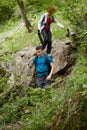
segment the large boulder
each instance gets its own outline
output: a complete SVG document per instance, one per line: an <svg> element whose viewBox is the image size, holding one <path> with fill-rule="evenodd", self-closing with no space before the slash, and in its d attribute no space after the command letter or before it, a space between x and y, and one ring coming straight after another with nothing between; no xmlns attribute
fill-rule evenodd
<svg viewBox="0 0 87 130"><path fill-rule="evenodd" d="M69 63L67 58L71 58L69 57L70 55L70 45L66 45L65 43L67 42L64 42L64 43L59 40L55 40L53 44L53 48L51 53L53 57L55 65L55 69L54 74L64 69Z"/></svg>
<svg viewBox="0 0 87 130"><path fill-rule="evenodd" d="M19 76L18 82L24 83L25 85L29 85L30 81L30 78L32 66L32 59L34 58L35 48L36 47L26 47L24 48L20 51L15 54L13 58L13 62L11 63L0 63L0 66L2 66L2 68L10 73L11 73L11 77L12 77L14 73L18 78ZM71 63L73 58L71 58L70 45L67 45L66 42L62 42L59 40L55 40L53 43L53 47L51 53L52 56L55 64L55 68L54 73L55 74L60 71L62 70Z"/></svg>

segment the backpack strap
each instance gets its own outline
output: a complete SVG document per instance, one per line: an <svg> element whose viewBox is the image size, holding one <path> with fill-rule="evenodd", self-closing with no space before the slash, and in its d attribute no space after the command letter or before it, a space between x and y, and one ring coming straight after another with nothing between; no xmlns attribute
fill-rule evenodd
<svg viewBox="0 0 87 130"><path fill-rule="evenodd" d="M51 67L48 59L48 55L46 54L44 54L46 64L48 67L48 73L50 73ZM38 56L35 56L34 60L35 66L37 64ZM39 72L37 73L41 73L43 72ZM43 75L45 72L44 70Z"/></svg>
<svg viewBox="0 0 87 130"><path fill-rule="evenodd" d="M43 23L45 20L45 13L42 20Z"/></svg>
<svg viewBox="0 0 87 130"><path fill-rule="evenodd" d="M48 74L49 74L51 70L51 66L48 59L48 55L44 54L45 56L45 60L48 67Z"/></svg>
<svg viewBox="0 0 87 130"><path fill-rule="evenodd" d="M44 54L45 60L47 65L49 66L50 62L49 64L48 55L46 54ZM38 56L35 56L34 60L35 66L37 64Z"/></svg>
<svg viewBox="0 0 87 130"><path fill-rule="evenodd" d="M35 66L37 63L38 56L35 56L34 60Z"/></svg>
<svg viewBox="0 0 87 130"><path fill-rule="evenodd" d="M50 62L49 64L48 55L46 54L44 54L45 60L47 65L49 66ZM35 64L37 64L38 56L35 56L34 61Z"/></svg>

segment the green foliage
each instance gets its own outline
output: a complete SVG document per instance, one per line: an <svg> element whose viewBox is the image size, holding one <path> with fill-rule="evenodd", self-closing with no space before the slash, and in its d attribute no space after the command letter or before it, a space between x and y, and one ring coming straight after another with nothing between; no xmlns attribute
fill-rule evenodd
<svg viewBox="0 0 87 130"><path fill-rule="evenodd" d="M14 93L15 92L11 93L10 97L7 103L4 104L3 102L4 106L3 104L1 111L2 111L2 121L1 119L2 123L2 124L7 123L11 122L9 123L17 121L21 115L21 110L24 106L28 105L29 101L29 98L27 97L26 96L20 99L20 97L17 97L17 94L16 96L16 99L14 99L15 97L15 93L16 95L17 93L18 92Z"/></svg>
<svg viewBox="0 0 87 130"><path fill-rule="evenodd" d="M24 124L21 128L21 130L47 130L47 126L52 123L53 120L54 122L54 116L59 112L62 118L63 126L67 124L68 128L71 122L72 125L72 129L76 129L72 122L73 122L73 117L75 117L75 113L77 113L78 115L78 111L85 111L87 107L87 32L86 27L87 27L86 23L84 23L83 15L87 4L86 5L86 0L82 1L76 0L66 0L68 1L62 0L50 0L41 1L33 0L24 0L24 2L29 12L28 15L31 21L32 25L34 25L33 32L29 34L26 32L26 28L24 26L21 30L20 28L16 33L14 33L5 41L1 51L2 53L7 51L12 53L12 55L8 56L7 55L2 57L6 62L9 62L8 57L11 57L9 59L12 60L12 56L19 50L27 46L32 46L39 44L39 40L37 37L37 22L43 12L51 5L55 5L57 10L55 14L55 15L64 25L75 28L73 30L80 32L78 33L77 33L75 38L77 39L72 40L76 43L77 47L77 53L75 54L77 59L76 62L75 66L72 66L73 70L70 75L69 74L67 78L66 76L66 81L63 86L61 86L61 82L56 88L54 88L50 86L47 88L43 89L37 88L39 89L27 88L20 84L16 84L11 90L7 91L5 90L9 87L6 84L8 78L3 76L0 80L0 93L1 91L0 100L0 106L1 104L0 111L0 122L2 125L6 125L9 123L14 123L19 120L23 122ZM20 22L21 21L13 23L11 19L4 27L0 28L1 31L7 31L8 35L10 30L12 32L20 26ZM9 8L12 12L7 12L6 17L7 19L11 16L7 17L9 13L13 13L14 8L15 4L13 4L13 1L3 1L5 0L1 1L0 9L4 9L3 5L4 6L5 6L7 10L8 6ZM62 30L52 25L53 31L53 39L58 38L62 38L60 37L65 36L65 31ZM85 122L87 122L87 116L84 116L84 120L82 119L80 115L79 114L79 119L78 122L81 121L84 125L85 123L84 128L86 126ZM33 21L33 16L35 15L37 16L36 21ZM1 34L0 39L3 37L3 34ZM55 81L57 85L58 79L55 80ZM79 124L77 129L80 128L80 124ZM59 118L55 119L60 121ZM83 112L83 115L85 115L85 112ZM5 15L3 15L3 20ZM66 120L71 119L68 121ZM72 25L70 23L71 21ZM5 33L4 35L5 38ZM79 102L78 104L76 103Z"/></svg>
<svg viewBox="0 0 87 130"><path fill-rule="evenodd" d="M7 86L8 76L3 76L5 77L0 77L0 93L2 93L6 87Z"/></svg>
<svg viewBox="0 0 87 130"><path fill-rule="evenodd" d="M29 130L34 130L32 129L37 130L41 129L45 130L46 129L46 125L52 120L51 118L56 112L57 108L58 109L57 105L58 107L59 103L58 99L61 101L62 97L60 100L58 97L62 94L62 93L58 96L59 92L49 87L48 88L41 90L43 89L36 89L31 91L30 96L30 101L35 104L32 105L36 106L34 108L33 114L32 112L31 115L27 117L26 118L23 114L22 119L22 121L26 120L26 125L26 130L28 129ZM24 130L25 128L21 128ZM28 118L28 120L25 119ZM61 105L62 107L62 102Z"/></svg>
<svg viewBox="0 0 87 130"><path fill-rule="evenodd" d="M10 19L14 10L15 5L15 1L13 0L8 0L10 1L6 0L0 0L0 23L3 22L4 22L9 19Z"/></svg>
<svg viewBox="0 0 87 130"><path fill-rule="evenodd" d="M60 6L61 8L60 9L66 18L67 17L73 24L74 25L77 27L78 25L78 27L82 27L82 24L84 11L87 11L85 9L87 2L86 0L78 1L80 0L70 0L72 1L68 0L67 1L66 3L66 0L62 0L61 2L60 0Z"/></svg>

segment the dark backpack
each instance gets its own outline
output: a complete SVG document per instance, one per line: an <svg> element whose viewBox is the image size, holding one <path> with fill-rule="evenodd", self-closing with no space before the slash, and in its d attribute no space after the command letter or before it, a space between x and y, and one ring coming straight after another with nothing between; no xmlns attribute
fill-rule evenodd
<svg viewBox="0 0 87 130"><path fill-rule="evenodd" d="M48 74L49 74L51 70L51 66L48 59L48 55L44 54L46 65L47 63L48 69ZM34 62L36 65L38 57L37 55L34 59ZM43 71L43 73L44 73L44 72Z"/></svg>

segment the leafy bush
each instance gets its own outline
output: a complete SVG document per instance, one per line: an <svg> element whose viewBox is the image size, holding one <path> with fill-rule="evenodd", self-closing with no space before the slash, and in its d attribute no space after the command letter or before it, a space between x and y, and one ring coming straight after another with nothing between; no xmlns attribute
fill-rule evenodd
<svg viewBox="0 0 87 130"><path fill-rule="evenodd" d="M2 120L4 124L4 122L7 123L11 123L17 121L19 119L21 111L22 108L28 104L28 97L24 97L23 99L22 97L20 101L20 98L17 98L17 101L15 101L12 103L9 102L4 104L2 108L2 113L3 117Z"/></svg>
<svg viewBox="0 0 87 130"><path fill-rule="evenodd" d="M72 23L72 27L77 31L81 33L77 33L75 41L77 46L76 58L77 58L75 66L72 67L73 69L72 73L67 77L65 78L67 79L62 88L61 83L59 89L57 85L56 84L56 89L54 88L49 87L45 89L41 89L25 88L25 91L20 84L20 86L17 86L7 95L8 97L1 96L0 102L2 100L3 104L1 109L0 107L1 115L0 119L2 124L14 123L19 120L23 121L25 125L20 129L23 130L46 130L48 125L53 122L55 116L58 111L62 118L62 123L64 120L69 130L69 128L70 122L73 130L77 129L81 127L82 128L80 123L79 122L83 121L84 127L85 128L86 128L87 116L85 116L85 114L87 106L87 35L86 37L87 32L86 27L86 22L84 25L83 13L82 13L85 8L86 4L86 0L83 2L84 1L75 0L73 4L73 0L66 0L68 1L63 0L59 1L55 0L50 1L48 0L43 1L29 0L31 1L25 0L28 9L35 9L34 12L41 12L49 6L54 4L60 12L56 13L57 17L62 14L61 18L62 17L66 17L64 18L67 19ZM20 31L20 35L19 37L18 33L8 39L4 45L6 51L7 48L13 52L17 51L28 45L31 46L33 43L33 45L38 44L38 38L33 36L35 36L33 32L31 34L27 34L25 28ZM4 91L4 86L7 79L2 78L0 82L2 86L0 88L0 92ZM79 119L78 121L79 125L75 128L76 123L71 119L75 117L75 113L76 114L79 114ZM56 34L57 30L58 29L54 28L54 34L57 35L56 37L64 33L61 33L59 29L58 35ZM84 115L84 119L81 118L81 116L78 112L78 111L83 112L82 114ZM29 44L31 37L33 37L31 43ZM79 100L79 105L75 104L77 103L75 102ZM28 7L30 3L31 7ZM37 4L37 10L36 8L35 10L36 6ZM35 32L36 30L36 25L35 27ZM23 91L25 93L22 93L22 89ZM56 120L58 123L58 118ZM68 122L67 120L68 117Z"/></svg>
<svg viewBox="0 0 87 130"><path fill-rule="evenodd" d="M6 87L7 86L8 76L3 76L5 77L0 77L0 93L2 93Z"/></svg>
<svg viewBox="0 0 87 130"><path fill-rule="evenodd" d="M6 1L8 0L0 0L0 23L3 22L4 22L10 19L14 11L15 3L16 2L12 0Z"/></svg>

